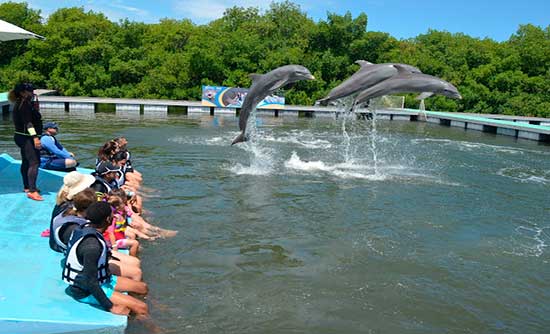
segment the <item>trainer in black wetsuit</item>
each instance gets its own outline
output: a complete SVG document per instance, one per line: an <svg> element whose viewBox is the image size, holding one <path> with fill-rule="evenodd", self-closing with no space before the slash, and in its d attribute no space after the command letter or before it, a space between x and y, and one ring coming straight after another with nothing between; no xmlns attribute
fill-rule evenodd
<svg viewBox="0 0 550 334"><path fill-rule="evenodd" d="M15 128L14 140L21 152L22 162L20 170L22 177L24 188L30 194L35 196L28 196L34 199L41 200L40 196L36 193L37 191L36 183L40 161L40 140L39 135L42 128L42 120L40 112L33 102L33 86L29 84L17 84L10 94L10 101L14 103L13 117L13 121Z"/></svg>

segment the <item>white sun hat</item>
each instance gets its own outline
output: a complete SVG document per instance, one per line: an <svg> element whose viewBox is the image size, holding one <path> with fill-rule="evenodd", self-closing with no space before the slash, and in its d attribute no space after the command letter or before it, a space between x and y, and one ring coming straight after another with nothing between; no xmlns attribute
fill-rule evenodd
<svg viewBox="0 0 550 334"><path fill-rule="evenodd" d="M84 174L74 171L69 173L64 177L63 182L64 183L63 187L67 193L66 199L71 200L78 193L91 186L95 181L95 176L88 174Z"/></svg>

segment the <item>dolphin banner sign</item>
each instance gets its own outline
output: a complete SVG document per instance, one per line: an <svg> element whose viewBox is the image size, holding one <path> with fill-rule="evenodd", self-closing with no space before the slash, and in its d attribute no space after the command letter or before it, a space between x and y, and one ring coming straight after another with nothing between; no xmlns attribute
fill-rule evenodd
<svg viewBox="0 0 550 334"><path fill-rule="evenodd" d="M218 86L212 86L202 85L202 106L219 107L240 108L249 90L245 88L238 88ZM286 98L274 95L268 96L259 103L257 107L259 109L284 109L285 103L285 99Z"/></svg>

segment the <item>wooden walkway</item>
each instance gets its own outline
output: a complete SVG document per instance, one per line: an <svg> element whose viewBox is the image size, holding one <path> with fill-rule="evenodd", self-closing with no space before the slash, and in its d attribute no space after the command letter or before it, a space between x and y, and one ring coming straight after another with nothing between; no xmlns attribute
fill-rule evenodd
<svg viewBox="0 0 550 334"><path fill-rule="evenodd" d="M377 118L390 120L423 121L472 130L487 132L519 138L546 142L550 142L550 119L545 118L487 114L450 113L444 112L422 111L414 109L390 109L376 110ZM140 116L140 114L164 117L170 112L178 112L186 114L196 114L237 116L239 111L235 108L218 108L203 106L200 101L167 100L157 99L140 99L85 97L73 97L42 95L39 97L41 109L46 112L50 110L72 112L81 114L97 112L106 108L119 114ZM336 107L286 105L283 110L259 109L257 114L265 116L331 117L337 117L343 111ZM367 118L372 117L372 112L366 109L357 110L358 117ZM40 94L48 94L52 91L45 91ZM2 104L2 96L0 96L0 107ZM5 112L7 107L2 107Z"/></svg>

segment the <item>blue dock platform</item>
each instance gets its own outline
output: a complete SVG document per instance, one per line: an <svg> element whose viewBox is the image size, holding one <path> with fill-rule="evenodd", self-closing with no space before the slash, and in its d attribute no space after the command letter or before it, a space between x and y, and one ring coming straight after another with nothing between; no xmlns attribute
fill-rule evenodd
<svg viewBox="0 0 550 334"><path fill-rule="evenodd" d="M63 182L64 173L43 170L39 170L38 187L41 191L44 201L39 202L28 199L23 191L20 173L20 162L5 154L0 154L0 270L1 274L0 295L0 334L19 334L34 333L38 334L61 333L124 333L128 317L113 314L76 301L64 293L67 286L61 279L61 268L62 254L53 252L49 247L48 238L41 237L40 233L49 227L49 221L55 202L56 194ZM82 169L82 173L88 173L92 170Z"/></svg>

